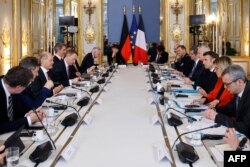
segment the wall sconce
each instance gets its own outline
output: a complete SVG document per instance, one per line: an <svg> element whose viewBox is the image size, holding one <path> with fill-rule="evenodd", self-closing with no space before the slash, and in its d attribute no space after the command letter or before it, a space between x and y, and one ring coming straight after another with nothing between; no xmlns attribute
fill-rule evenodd
<svg viewBox="0 0 250 167"><path fill-rule="evenodd" d="M97 6L93 5L91 0L89 0L88 3L87 7L85 4L84 7L85 13L88 14L89 18L89 21L87 25L84 33L85 35L85 39L87 42L88 43L92 43L94 41L95 37L95 33L94 26L91 22L91 15L93 14L96 7Z"/></svg>
<svg viewBox="0 0 250 167"><path fill-rule="evenodd" d="M1 39L3 43L4 48L3 52L3 56L9 56L10 54L10 32L8 28L7 23L4 23L3 28L1 35Z"/></svg>
<svg viewBox="0 0 250 167"><path fill-rule="evenodd" d="M171 8L174 15L176 15L176 22L173 26L172 35L172 39L176 42L174 43L179 43L182 39L182 33L183 35L180 24L178 24L178 15L180 14L183 7L181 4L180 6L178 0L176 0L175 4L170 6L172 7Z"/></svg>

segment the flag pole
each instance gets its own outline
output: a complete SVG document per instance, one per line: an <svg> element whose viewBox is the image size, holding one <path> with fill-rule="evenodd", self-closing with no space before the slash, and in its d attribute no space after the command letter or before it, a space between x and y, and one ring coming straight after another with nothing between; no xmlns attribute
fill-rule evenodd
<svg viewBox="0 0 250 167"><path fill-rule="evenodd" d="M123 9L123 14L126 15L126 6L124 4Z"/></svg>

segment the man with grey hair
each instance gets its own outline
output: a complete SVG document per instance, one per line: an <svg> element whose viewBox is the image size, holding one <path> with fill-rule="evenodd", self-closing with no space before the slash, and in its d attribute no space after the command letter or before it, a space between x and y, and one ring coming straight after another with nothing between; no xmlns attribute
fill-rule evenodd
<svg viewBox="0 0 250 167"><path fill-rule="evenodd" d="M233 94L235 94L235 98L229 103L225 106L221 107L217 107L216 110L210 109L209 109L204 112L204 116L209 119L214 120L215 122L231 128L234 128L241 133L245 134L249 139L250 135L250 97L250 82L246 79L246 74L242 67L238 65L233 65L228 67L223 71L222 76L222 80L224 84L225 88L226 88Z"/></svg>
<svg viewBox="0 0 250 167"><path fill-rule="evenodd" d="M101 54L101 49L98 47L94 47L92 50L92 52L87 54L84 58L81 65L80 70L81 68L81 73L90 73L94 71L96 67L96 65L94 63L94 59L100 56Z"/></svg>

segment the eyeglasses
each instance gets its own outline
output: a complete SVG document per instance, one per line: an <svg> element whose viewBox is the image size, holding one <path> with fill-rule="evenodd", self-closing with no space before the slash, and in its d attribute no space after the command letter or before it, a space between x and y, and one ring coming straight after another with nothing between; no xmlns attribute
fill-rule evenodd
<svg viewBox="0 0 250 167"><path fill-rule="evenodd" d="M232 83L237 81L239 79L236 79L228 83L224 83L223 82L224 86L229 87Z"/></svg>

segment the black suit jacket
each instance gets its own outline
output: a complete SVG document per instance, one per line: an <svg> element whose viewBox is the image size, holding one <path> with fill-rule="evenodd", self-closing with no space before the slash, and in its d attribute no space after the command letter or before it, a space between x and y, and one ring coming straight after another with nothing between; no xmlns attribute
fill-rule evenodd
<svg viewBox="0 0 250 167"><path fill-rule="evenodd" d="M18 96L12 95L13 107L13 121L9 121L8 113L7 108L7 101L3 86L1 80L2 80L2 76L0 79L0 134L6 133L12 131L14 131L20 128L20 126L25 125L25 127L28 127L28 121L26 117L23 116L29 111L25 111L17 97Z"/></svg>
<svg viewBox="0 0 250 167"><path fill-rule="evenodd" d="M84 58L81 65L81 73L87 73L87 69L96 64L94 64L94 59L92 53L88 53Z"/></svg>
<svg viewBox="0 0 250 167"><path fill-rule="evenodd" d="M203 70L204 66L202 62L202 61L199 60L197 66L196 66L194 71L193 74L190 79L193 81L196 81L200 76Z"/></svg>
<svg viewBox="0 0 250 167"><path fill-rule="evenodd" d="M226 106L222 107L217 107L216 110L219 114L217 114L215 118L215 122L221 124L225 126L232 127L234 128L241 133L245 134L249 139L250 137L250 91L250 82L248 81L247 80L246 86L243 93L238 106L238 111L236 111L236 97L229 103ZM235 116L235 119L234 119L230 116Z"/></svg>
<svg viewBox="0 0 250 167"><path fill-rule="evenodd" d="M176 70L177 70L181 72L186 76L188 76L192 69L194 62L190 57L188 54L185 54L184 56L175 63L175 66Z"/></svg>
<svg viewBox="0 0 250 167"><path fill-rule="evenodd" d="M63 86L67 86L71 85L69 83L69 79L72 79L76 77L75 72L74 74L72 68L75 68L71 66L69 66L69 77L68 77L66 69L66 66L64 61L58 61L53 64L53 70L52 68L49 72L49 74L53 82L56 82L62 84Z"/></svg>
<svg viewBox="0 0 250 167"><path fill-rule="evenodd" d="M148 62L154 62L156 58L157 54L157 49L152 47L148 49L147 55L150 56Z"/></svg>
<svg viewBox="0 0 250 167"><path fill-rule="evenodd" d="M215 72L211 72L209 69L205 69L203 66L203 69L198 79L196 80L194 84L194 86L195 90L197 86L199 86L205 90L207 92L205 93L209 93L212 89L213 90L214 87L216 83L218 78Z"/></svg>
<svg viewBox="0 0 250 167"><path fill-rule="evenodd" d="M41 68L40 67L38 74L38 75L32 83L31 82L30 88L32 92L34 95L35 96L36 96L40 93L39 92L43 87L47 81L47 80L44 73L43 72ZM51 97L53 95L52 93Z"/></svg>
<svg viewBox="0 0 250 167"><path fill-rule="evenodd" d="M167 63L168 61L168 52L163 51L160 55L159 59L154 61L156 61L156 63L161 64ZM157 59L157 56L156 57Z"/></svg>

